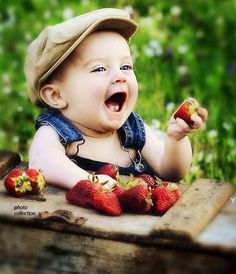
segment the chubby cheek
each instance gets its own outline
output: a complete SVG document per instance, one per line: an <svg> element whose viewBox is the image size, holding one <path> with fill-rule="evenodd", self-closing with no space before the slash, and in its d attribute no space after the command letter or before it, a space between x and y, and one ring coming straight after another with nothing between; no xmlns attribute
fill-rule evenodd
<svg viewBox="0 0 236 274"><path fill-rule="evenodd" d="M133 109L134 105L135 106L137 100L138 94L138 85L137 81L134 81L134 82L131 88L130 89L129 99L129 103Z"/></svg>

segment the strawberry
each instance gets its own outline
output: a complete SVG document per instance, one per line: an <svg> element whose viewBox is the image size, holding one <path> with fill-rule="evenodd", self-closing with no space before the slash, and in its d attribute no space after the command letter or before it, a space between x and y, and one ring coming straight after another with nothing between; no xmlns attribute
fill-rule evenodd
<svg viewBox="0 0 236 274"><path fill-rule="evenodd" d="M107 175L116 180L117 180L119 175L118 168L116 165L108 163L109 164L105 164L96 171L95 174L98 175L100 174Z"/></svg>
<svg viewBox="0 0 236 274"><path fill-rule="evenodd" d="M45 188L46 184L43 174L40 170L32 169L27 169L25 172L30 182L30 185L32 189L30 192L32 194L38 194L42 193L43 189Z"/></svg>
<svg viewBox="0 0 236 274"><path fill-rule="evenodd" d="M168 188L171 192L171 199L173 204L178 200L180 196L180 192L176 184L175 183L167 182L163 182L163 185Z"/></svg>
<svg viewBox="0 0 236 274"><path fill-rule="evenodd" d="M91 180L87 179L81 180L74 185L70 190L66 192L66 199L71 203L78 206L85 207L92 207L93 205L94 196L103 189L102 185L93 177Z"/></svg>
<svg viewBox="0 0 236 274"><path fill-rule="evenodd" d="M140 178L142 179L147 183L148 187L152 189L156 187L157 185L156 181L155 181L154 177L148 174L143 174L139 175L135 178Z"/></svg>
<svg viewBox="0 0 236 274"><path fill-rule="evenodd" d="M93 201L93 205L96 210L106 215L117 216L121 215L122 211L119 201L115 193L111 192L103 192L96 194Z"/></svg>
<svg viewBox="0 0 236 274"><path fill-rule="evenodd" d="M4 181L4 185L7 191L11 196L18 197L25 195L27 192L32 190L32 188L29 181L27 176L24 170L17 168L19 169L14 169L10 171Z"/></svg>
<svg viewBox="0 0 236 274"><path fill-rule="evenodd" d="M176 111L174 114L174 118L176 119L177 117L183 119L187 124L191 126L193 122L192 123L191 116L192 114L197 113L197 109L199 108L199 105L195 100L191 98L187 98L180 106Z"/></svg>
<svg viewBox="0 0 236 274"><path fill-rule="evenodd" d="M125 192L125 190L121 185L117 184L112 191L117 197L118 198L119 198L121 194Z"/></svg>
<svg viewBox="0 0 236 274"><path fill-rule="evenodd" d="M124 210L127 211L135 213L145 213L149 212L152 206L151 193L146 185L140 184L137 185L132 187L127 190L119 196L119 199Z"/></svg>
<svg viewBox="0 0 236 274"><path fill-rule="evenodd" d="M178 189L176 184L167 182L163 182L163 184L157 187L152 190L152 196L154 204L154 209L155 213L162 215L171 207L174 205L179 198L180 197L180 193Z"/></svg>

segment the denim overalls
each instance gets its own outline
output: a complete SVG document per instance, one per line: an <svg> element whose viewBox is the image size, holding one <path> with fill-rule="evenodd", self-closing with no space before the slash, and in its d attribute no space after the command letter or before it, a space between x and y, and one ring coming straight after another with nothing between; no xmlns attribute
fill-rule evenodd
<svg viewBox="0 0 236 274"><path fill-rule="evenodd" d="M137 114L132 112L125 123L118 131L118 133L123 150L128 153L131 161L130 165L126 167L118 167L120 174L125 175L130 175L131 173L136 176L143 173L155 175L153 171L142 157L140 152L144 145L146 137L145 134L144 124L141 118ZM60 138L61 143L65 146L71 143L75 142L79 142L77 148L77 152L73 155L66 156L83 169L91 171L95 171L99 169L102 165L106 164L106 163L80 157L77 154L79 150L79 146L83 144L85 141L81 132L67 119L58 111L54 109L49 109L38 116L35 122L36 129L43 125L48 125L52 127L58 134ZM137 153L137 158L133 159L130 157L129 150L131 148L135 149Z"/></svg>

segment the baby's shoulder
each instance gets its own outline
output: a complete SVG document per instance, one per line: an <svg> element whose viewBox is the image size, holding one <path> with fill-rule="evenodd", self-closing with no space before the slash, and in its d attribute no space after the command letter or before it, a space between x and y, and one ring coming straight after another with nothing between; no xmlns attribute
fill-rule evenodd
<svg viewBox="0 0 236 274"><path fill-rule="evenodd" d="M42 126L38 128L34 136L34 138L41 138L45 140L49 140L53 139L55 140L59 140L59 136L55 129L52 129L54 128L48 125L42 125Z"/></svg>

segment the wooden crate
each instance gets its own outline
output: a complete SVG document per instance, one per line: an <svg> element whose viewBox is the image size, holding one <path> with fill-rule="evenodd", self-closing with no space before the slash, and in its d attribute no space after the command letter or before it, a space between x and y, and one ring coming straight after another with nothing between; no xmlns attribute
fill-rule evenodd
<svg viewBox="0 0 236 274"><path fill-rule="evenodd" d="M65 198L65 190L48 185L43 196L29 196L22 198L14 198L7 195L3 183L4 176L11 169L17 166L26 167L27 163L21 163L18 155L5 151L0 153L0 220L0 274L20 274L37 273L41 274L74 273L164 273L172 274L179 273L234 273L236 268L236 194L230 184L219 181L204 179L197 180L189 186L180 185L182 193L180 200L164 216L124 214L118 217L112 217L101 215L90 209L80 208L68 203Z"/></svg>

